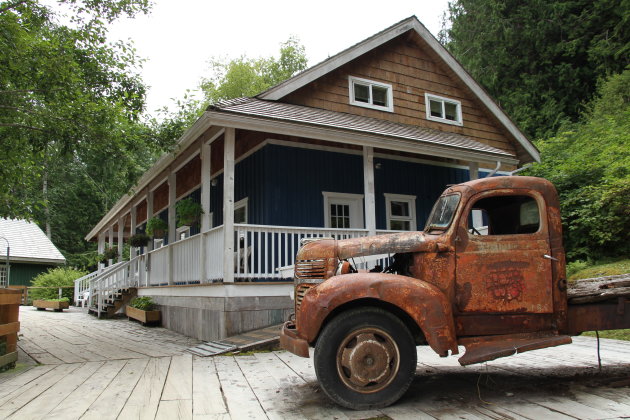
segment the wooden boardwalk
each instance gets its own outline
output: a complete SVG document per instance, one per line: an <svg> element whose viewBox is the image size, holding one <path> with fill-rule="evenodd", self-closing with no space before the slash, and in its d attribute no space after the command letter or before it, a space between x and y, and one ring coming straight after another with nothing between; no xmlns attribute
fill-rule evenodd
<svg viewBox="0 0 630 420"><path fill-rule="evenodd" d="M409 392L395 405L385 409L359 412L343 409L329 402L319 387L310 359L303 359L283 351L240 356L196 357L182 351L196 341L161 328L147 328L125 320L98 320L75 309L63 313L39 312L24 306L21 311L22 328L19 347L42 364L0 375L0 418L25 419L53 418L76 419L288 419L363 419L376 417L398 419L593 419L630 418L630 342L602 340L602 372L598 372L595 339L577 337L571 345L535 351L479 365L460 367L454 357L441 359L426 348L419 349L419 362L416 377Z"/></svg>

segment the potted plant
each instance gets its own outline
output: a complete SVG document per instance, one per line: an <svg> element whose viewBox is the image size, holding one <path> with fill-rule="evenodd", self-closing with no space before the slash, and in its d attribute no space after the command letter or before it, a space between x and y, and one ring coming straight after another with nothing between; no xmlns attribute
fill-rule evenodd
<svg viewBox="0 0 630 420"><path fill-rule="evenodd" d="M186 226L192 226L198 224L200 220L202 214L204 214L203 210L201 205L190 198L187 198L176 203L176 211L178 220L177 227Z"/></svg>
<svg viewBox="0 0 630 420"><path fill-rule="evenodd" d="M109 247L107 248L106 248L103 254L103 256L105 261L110 260L114 260L118 258L118 252L117 248L113 247Z"/></svg>
<svg viewBox="0 0 630 420"><path fill-rule="evenodd" d="M69 299L66 297L58 299L45 299L33 300L32 305L39 310L44 310L47 308L52 309L57 312L61 312L65 309L69 309Z"/></svg>
<svg viewBox="0 0 630 420"><path fill-rule="evenodd" d="M144 296L146 297L137 297L132 300L126 308L126 314L128 318L132 318L137 320L144 324L152 322L159 322L161 318L159 310L154 310L154 303L150 297Z"/></svg>
<svg viewBox="0 0 630 420"><path fill-rule="evenodd" d="M153 217L147 221L146 230L147 235L156 238L162 238L168 231L168 223L161 219L157 217Z"/></svg>
<svg viewBox="0 0 630 420"><path fill-rule="evenodd" d="M148 235L144 233L138 233L129 237L129 244L134 247L145 247L148 243L150 239L149 235Z"/></svg>

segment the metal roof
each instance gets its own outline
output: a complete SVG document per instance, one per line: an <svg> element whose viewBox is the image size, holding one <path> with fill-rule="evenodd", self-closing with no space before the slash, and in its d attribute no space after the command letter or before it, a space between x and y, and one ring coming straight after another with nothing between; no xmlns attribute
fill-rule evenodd
<svg viewBox="0 0 630 420"><path fill-rule="evenodd" d="M427 143L512 157L513 155L500 149L476 141L466 136L413 125L402 124L374 118L304 106L252 98L238 98L233 100L223 101L209 107L208 111L222 112L311 125L316 126L348 130ZM383 148L387 148L387 144L383 143Z"/></svg>
<svg viewBox="0 0 630 420"><path fill-rule="evenodd" d="M6 238L9 243L10 249L10 260L27 262L42 263L63 264L66 262L65 258L40 228L34 223L23 220L15 219L8 219L0 218L0 236ZM6 257L6 242L0 238L0 263L2 263Z"/></svg>

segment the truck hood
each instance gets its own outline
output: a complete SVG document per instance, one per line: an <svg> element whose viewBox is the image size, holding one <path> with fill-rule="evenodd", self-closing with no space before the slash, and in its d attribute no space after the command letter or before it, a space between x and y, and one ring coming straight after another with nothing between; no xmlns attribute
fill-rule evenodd
<svg viewBox="0 0 630 420"><path fill-rule="evenodd" d="M340 260L373 255L418 252L443 252L449 250L449 246L442 242L442 236L428 235L423 232L407 232L401 233L374 236L339 240L327 239L315 241L305 245L298 253L298 259L303 260L322 258L331 258L335 257Z"/></svg>

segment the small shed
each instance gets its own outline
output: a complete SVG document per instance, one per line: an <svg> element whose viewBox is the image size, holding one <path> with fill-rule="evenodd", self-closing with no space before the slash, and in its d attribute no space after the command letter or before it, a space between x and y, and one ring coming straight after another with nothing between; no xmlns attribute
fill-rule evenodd
<svg viewBox="0 0 630 420"><path fill-rule="evenodd" d="M0 218L0 285L4 287L7 283L7 269L6 265L7 247L9 248L10 276L8 280L8 286L30 286L33 278L49 269L66 263L65 258L41 229L35 223L24 220Z"/></svg>

